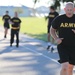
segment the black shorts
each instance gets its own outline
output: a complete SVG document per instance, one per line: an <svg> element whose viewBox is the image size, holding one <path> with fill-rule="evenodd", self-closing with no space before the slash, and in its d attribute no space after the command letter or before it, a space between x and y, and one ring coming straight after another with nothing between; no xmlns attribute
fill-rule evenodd
<svg viewBox="0 0 75 75"><path fill-rule="evenodd" d="M52 26L47 26L47 33L50 33L50 27Z"/></svg>
<svg viewBox="0 0 75 75"><path fill-rule="evenodd" d="M9 23L4 23L4 28L10 29L8 28L10 28Z"/></svg>
<svg viewBox="0 0 75 75"><path fill-rule="evenodd" d="M65 46L64 46L60 44L60 45L57 46L58 51L60 60L57 62L61 63L68 62L73 65L75 65L75 47Z"/></svg>

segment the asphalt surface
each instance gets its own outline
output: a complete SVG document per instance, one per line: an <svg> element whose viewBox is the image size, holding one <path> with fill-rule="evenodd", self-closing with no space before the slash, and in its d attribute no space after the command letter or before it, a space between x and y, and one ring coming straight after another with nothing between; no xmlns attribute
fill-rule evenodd
<svg viewBox="0 0 75 75"><path fill-rule="evenodd" d="M12 47L10 47L10 29L6 39L4 39L4 32L3 27L0 27L0 75L60 75L60 70L61 66L57 61L59 58L58 53L56 49L56 46L54 46L55 48L55 50L52 54L51 52L46 50L47 44L46 42L36 39L33 38L26 35L20 33L20 46L18 48L14 45L16 45L15 40Z"/></svg>

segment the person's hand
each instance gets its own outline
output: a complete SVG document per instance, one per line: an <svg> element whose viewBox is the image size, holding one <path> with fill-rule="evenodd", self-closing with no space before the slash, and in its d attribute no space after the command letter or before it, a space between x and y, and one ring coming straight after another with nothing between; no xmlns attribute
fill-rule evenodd
<svg viewBox="0 0 75 75"><path fill-rule="evenodd" d="M14 24L12 21L11 24Z"/></svg>
<svg viewBox="0 0 75 75"><path fill-rule="evenodd" d="M12 22L10 22L10 24L15 24Z"/></svg>
<svg viewBox="0 0 75 75"><path fill-rule="evenodd" d="M73 29L72 30L75 34L75 29Z"/></svg>
<svg viewBox="0 0 75 75"><path fill-rule="evenodd" d="M12 21L8 20L9 24L14 24Z"/></svg>
<svg viewBox="0 0 75 75"><path fill-rule="evenodd" d="M59 44L63 42L61 41L65 38L58 38L55 40L57 44Z"/></svg>

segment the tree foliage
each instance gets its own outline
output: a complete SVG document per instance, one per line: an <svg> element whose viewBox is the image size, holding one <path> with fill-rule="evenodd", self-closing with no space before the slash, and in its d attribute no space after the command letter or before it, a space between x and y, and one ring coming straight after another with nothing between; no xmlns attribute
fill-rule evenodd
<svg viewBox="0 0 75 75"><path fill-rule="evenodd" d="M35 3L40 2L40 0L33 0L34 4L37 4Z"/></svg>
<svg viewBox="0 0 75 75"><path fill-rule="evenodd" d="M55 0L54 2L54 6L56 10L58 6L59 8L60 6L60 0Z"/></svg>
<svg viewBox="0 0 75 75"><path fill-rule="evenodd" d="M74 2L74 0L54 0L54 4L55 8L60 7L60 2L64 2L62 3L67 2Z"/></svg>
<svg viewBox="0 0 75 75"><path fill-rule="evenodd" d="M74 2L74 0L61 0L64 2Z"/></svg>
<svg viewBox="0 0 75 75"><path fill-rule="evenodd" d="M74 0L52 0L54 1L54 5L56 8L60 6L60 2L64 2L62 3L67 2L74 2ZM34 4L37 4L35 3L42 1L40 0L33 0ZM47 1L50 2L50 1L51 0Z"/></svg>
<svg viewBox="0 0 75 75"><path fill-rule="evenodd" d="M36 10L35 8L36 4L37 3L41 1L39 0L33 0L33 4L34 3L32 11L33 11L33 15L35 16Z"/></svg>

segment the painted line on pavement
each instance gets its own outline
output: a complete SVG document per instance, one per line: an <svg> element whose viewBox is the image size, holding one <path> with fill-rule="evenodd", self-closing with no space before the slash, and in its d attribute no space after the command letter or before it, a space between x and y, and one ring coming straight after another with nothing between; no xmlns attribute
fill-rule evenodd
<svg viewBox="0 0 75 75"><path fill-rule="evenodd" d="M58 61L45 55L44 54L37 51L30 49L32 48L24 47L25 48L29 50L38 54L39 55L41 55L46 58L58 64L59 64Z"/></svg>

